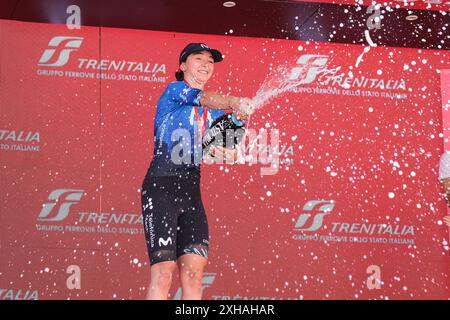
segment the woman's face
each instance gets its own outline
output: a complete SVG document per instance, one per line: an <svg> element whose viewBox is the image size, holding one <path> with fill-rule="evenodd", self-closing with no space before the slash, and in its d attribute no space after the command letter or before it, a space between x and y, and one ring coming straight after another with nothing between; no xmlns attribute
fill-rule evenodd
<svg viewBox="0 0 450 320"><path fill-rule="evenodd" d="M199 52L193 53L188 56L187 60L180 65L180 69L184 72L184 76L188 83L194 87L199 86L202 88L205 83L209 80L213 73L214 69L214 61L212 56L210 52L206 51Z"/></svg>

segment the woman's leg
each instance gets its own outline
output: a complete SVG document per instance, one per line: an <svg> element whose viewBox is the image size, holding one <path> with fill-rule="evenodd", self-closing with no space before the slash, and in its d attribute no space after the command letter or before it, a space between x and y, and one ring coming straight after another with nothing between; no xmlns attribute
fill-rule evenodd
<svg viewBox="0 0 450 320"><path fill-rule="evenodd" d="M151 264L151 280L146 297L146 299L166 299L172 282L172 277L176 267L176 241L177 219L177 207L173 204L175 200L171 191L174 187L174 179L167 177L146 177L143 184L142 191L142 207L144 230L148 252Z"/></svg>
<svg viewBox="0 0 450 320"><path fill-rule="evenodd" d="M203 273L207 263L207 259L197 254L182 254L178 259L178 264L180 275L180 280L182 288L182 300L201 300L202 294L202 283Z"/></svg>
<svg viewBox="0 0 450 320"><path fill-rule="evenodd" d="M146 297L147 300L166 300L170 289L174 272L176 268L176 262L172 261L163 262L157 263L151 266L151 280L148 291Z"/></svg>

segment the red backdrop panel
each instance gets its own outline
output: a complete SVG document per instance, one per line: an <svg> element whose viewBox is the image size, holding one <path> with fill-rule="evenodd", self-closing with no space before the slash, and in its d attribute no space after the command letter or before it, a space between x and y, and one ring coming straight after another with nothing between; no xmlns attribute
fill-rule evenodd
<svg viewBox="0 0 450 320"><path fill-rule="evenodd" d="M235 95L260 98L282 82L290 87L267 100L250 120L247 127L270 135L271 129L279 129L279 152L283 161L274 175L262 175L266 164L204 165L202 175L202 194L209 221L211 240L211 257L203 280L205 299L260 298L298 299L408 299L449 298L447 229L437 223L446 210L437 179L439 157L442 152L442 126L440 70L449 68L448 53L437 51L377 47L365 52L361 46L250 38L244 38L85 27L78 31L68 30L63 26L1 21L1 184L4 196L1 202L1 265L0 288L7 299L28 287L38 292L38 298L117 298L134 299L143 298L149 281L149 266L142 227L139 191L153 152L153 121L157 101L167 84L174 79L179 52L189 42L201 41L221 50L226 59L215 66L215 73L207 89ZM67 287L68 264L80 267L81 289ZM179 285L176 281L170 296L179 299ZM42 268L56 271L39 273ZM371 270L378 270L374 281Z"/></svg>

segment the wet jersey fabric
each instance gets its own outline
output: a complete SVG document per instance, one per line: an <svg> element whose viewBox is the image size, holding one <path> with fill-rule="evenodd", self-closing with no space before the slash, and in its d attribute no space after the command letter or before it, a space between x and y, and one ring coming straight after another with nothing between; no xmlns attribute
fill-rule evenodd
<svg viewBox="0 0 450 320"><path fill-rule="evenodd" d="M154 125L154 147L153 158L149 170L149 174L153 176L170 176L188 173L196 173L200 174L200 164L202 157L202 153L201 140L199 126L203 120L204 113L206 109L201 106L200 99L201 90L191 87L184 81L175 81L170 83L158 101ZM224 114L224 110L216 110L208 109L205 128L209 128L213 121ZM195 110L196 106L201 119L197 119Z"/></svg>

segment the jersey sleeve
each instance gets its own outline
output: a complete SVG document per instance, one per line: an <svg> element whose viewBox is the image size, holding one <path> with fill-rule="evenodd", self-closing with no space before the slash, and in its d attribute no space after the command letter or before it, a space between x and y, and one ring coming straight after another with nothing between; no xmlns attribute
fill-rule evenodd
<svg viewBox="0 0 450 320"><path fill-rule="evenodd" d="M200 102L200 98L202 90L191 87L187 85L182 81L172 82L168 91L169 98L178 105L194 105L201 106Z"/></svg>

